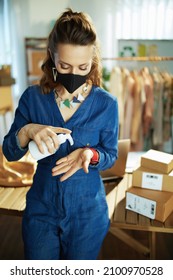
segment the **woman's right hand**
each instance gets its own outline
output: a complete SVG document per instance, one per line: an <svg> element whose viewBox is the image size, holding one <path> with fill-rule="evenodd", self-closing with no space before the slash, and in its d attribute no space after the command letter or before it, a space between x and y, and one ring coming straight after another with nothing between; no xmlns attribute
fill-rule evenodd
<svg viewBox="0 0 173 280"><path fill-rule="evenodd" d="M59 127L55 127L46 125L36 124L31 123L26 125L22 128L20 130L18 133L18 137L20 144L21 147L23 148L27 146L30 140L34 140L34 141L37 145L40 152L43 153L44 153L44 149L42 145L42 140L46 145L47 147L49 152L53 154L54 150L59 148L59 143L57 137L57 133L62 133L66 134L71 133L71 130ZM53 146L52 144L53 142Z"/></svg>

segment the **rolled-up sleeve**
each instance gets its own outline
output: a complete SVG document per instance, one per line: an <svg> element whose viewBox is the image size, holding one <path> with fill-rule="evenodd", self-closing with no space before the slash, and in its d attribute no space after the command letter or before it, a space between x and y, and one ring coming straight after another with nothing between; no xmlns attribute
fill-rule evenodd
<svg viewBox="0 0 173 280"><path fill-rule="evenodd" d="M94 147L99 153L99 163L96 165L92 166L92 168L98 168L98 170L104 170L109 168L113 166L114 163L118 156L118 142L119 126L118 113L118 109L117 100L114 100L109 108L108 117L101 121L105 122L105 129L103 129L100 133L100 139L99 144Z"/></svg>

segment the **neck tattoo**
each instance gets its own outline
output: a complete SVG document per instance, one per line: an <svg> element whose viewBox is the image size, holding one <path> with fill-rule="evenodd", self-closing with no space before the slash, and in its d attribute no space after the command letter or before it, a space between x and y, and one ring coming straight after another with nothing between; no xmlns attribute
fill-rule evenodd
<svg viewBox="0 0 173 280"><path fill-rule="evenodd" d="M85 99L85 97L84 97L86 94L88 90L88 84L86 83L84 87L82 89L82 93L78 93L77 96L72 96L72 99L71 100L67 98L65 99L62 98L59 94L58 90L56 89L54 89L55 99L57 104L60 109L67 107L67 108L72 109L70 108L75 108L78 104L82 103Z"/></svg>

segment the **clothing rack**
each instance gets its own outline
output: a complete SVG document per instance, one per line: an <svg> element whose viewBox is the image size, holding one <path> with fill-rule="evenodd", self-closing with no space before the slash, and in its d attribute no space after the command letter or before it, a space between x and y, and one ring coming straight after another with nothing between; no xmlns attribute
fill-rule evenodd
<svg viewBox="0 0 173 280"><path fill-rule="evenodd" d="M157 62L162 61L172 61L173 59L173 57L165 56L150 56L140 57L134 56L136 57L123 57L107 58L102 58L102 60L110 60L125 61L153 61Z"/></svg>
<svg viewBox="0 0 173 280"><path fill-rule="evenodd" d="M159 67L162 68L162 66L166 67L165 66L164 64L165 64L169 61L173 61L173 56L148 56L142 57L136 56L132 57L134 56L130 57L106 57L101 59L104 61L110 61L108 62L114 61L121 62L123 61L127 63L124 66L126 67L123 67L128 69L132 67L136 69L140 68L139 67L143 68L142 67L143 64L130 63L133 62L146 62L147 66L149 64L152 64L147 67L150 68L150 66L158 66L157 68L154 67L153 70L157 69ZM170 143L170 148L172 149L171 154L173 151L173 146L171 148L171 146L173 143L173 116L171 116L171 126L170 124L172 131L171 130L172 136L172 144ZM160 141L158 144L155 144L156 147L157 145L159 150L160 146L161 146ZM160 66L159 62L163 62L163 65L162 64ZM167 65L168 69L172 64L169 64L169 66ZM169 72L164 70L163 72L169 73ZM172 73L172 68L171 71L170 73ZM114 92L112 89L111 92ZM120 98L120 94L118 93L119 94L119 98ZM117 71L113 72L116 73L116 72ZM110 74L111 76L111 71ZM121 105L121 100L120 103ZM158 63L158 65L156 64ZM122 66L122 63L121 64ZM153 64L155 65L152 65ZM138 148L138 145L137 146Z"/></svg>

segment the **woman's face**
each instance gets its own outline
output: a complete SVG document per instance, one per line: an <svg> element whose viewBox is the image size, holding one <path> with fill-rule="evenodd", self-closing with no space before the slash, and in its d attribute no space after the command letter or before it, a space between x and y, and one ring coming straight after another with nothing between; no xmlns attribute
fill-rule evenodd
<svg viewBox="0 0 173 280"><path fill-rule="evenodd" d="M79 45L65 44L58 44L57 51L58 52L54 54L55 61L55 65L59 73L69 73L81 75L86 75L90 72L92 64L93 55L94 51L94 46L92 45L83 46Z"/></svg>

